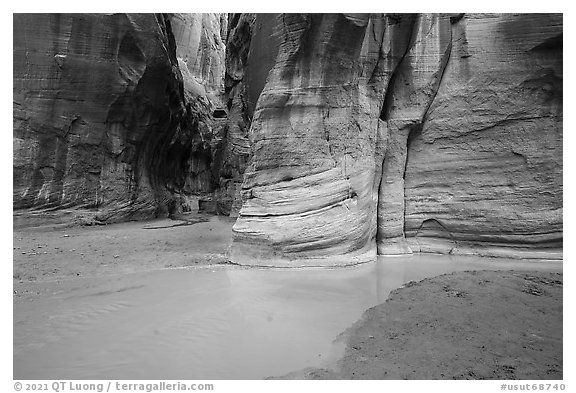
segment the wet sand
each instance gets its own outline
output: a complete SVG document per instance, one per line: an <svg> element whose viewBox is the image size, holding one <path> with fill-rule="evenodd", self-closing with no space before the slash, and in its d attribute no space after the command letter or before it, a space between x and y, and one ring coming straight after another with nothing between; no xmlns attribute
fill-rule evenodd
<svg viewBox="0 0 576 393"><path fill-rule="evenodd" d="M388 364L387 374L382 374L380 364L370 351L388 343L386 334L382 333L378 311L391 292L408 283L456 271L473 270L525 270L562 273L562 262L430 255L380 259L375 263L339 269L263 269L234 266L225 263L234 220L224 217L190 216L175 220L160 220L91 227L20 227L14 229L14 377L20 379L256 379L285 375L298 378L431 378L478 378L487 376L478 369L458 368L463 355L442 357L444 363L459 373L441 375L431 361L415 375L409 365L397 370ZM444 302L425 303L431 290L426 281L394 293L392 301L403 291L413 290L390 311L386 320L404 320L408 325L390 326L390 334L402 337L388 359L396 359L402 352L418 358L420 347L429 340L431 332L415 329L431 319L474 317L478 295L464 276L456 274L448 285L457 292L438 290L438 294L449 296ZM493 327L505 323L505 314L512 312L517 321L510 335L520 334L523 321L534 313L516 306L516 295L521 294L525 306L538 306L538 301L554 299L530 333L545 338L559 336L538 333L544 320L557 329L558 303L561 317L561 287L534 282L544 292L540 295L509 292L509 282L515 282L514 272L511 276L483 280L489 282L490 295L485 299L496 312L489 325ZM490 339L495 330L471 325L465 328L480 341ZM562 367L561 357L548 360L550 376L557 376ZM515 370L515 376L521 378L523 366L508 361L499 372ZM358 335L360 353L352 352L345 338ZM375 306L364 317L335 342L335 338L361 318L365 310ZM523 353L517 345L511 345L509 354L512 358ZM464 301L461 311L447 301ZM415 310L422 306L419 313L406 314L407 304ZM290 373L305 368L316 371ZM452 335L464 337L461 330ZM554 352L557 344L548 343Z"/></svg>
<svg viewBox="0 0 576 393"><path fill-rule="evenodd" d="M285 379L377 379L381 380L430 379L500 379L561 380L563 376L562 292L563 278L562 273L473 271L454 273L407 284L404 288L394 291L385 303L367 310L361 319L338 338L347 345L344 356L328 368L307 369L287 375Z"/></svg>
<svg viewBox="0 0 576 393"><path fill-rule="evenodd" d="M42 288L34 284L42 282L84 277L86 278L172 268L219 264L227 262L226 254L231 238L231 229L235 220L229 217L192 214L176 220L166 219L95 226L74 226L50 225L15 228L13 234L13 281L15 302L41 296Z"/></svg>

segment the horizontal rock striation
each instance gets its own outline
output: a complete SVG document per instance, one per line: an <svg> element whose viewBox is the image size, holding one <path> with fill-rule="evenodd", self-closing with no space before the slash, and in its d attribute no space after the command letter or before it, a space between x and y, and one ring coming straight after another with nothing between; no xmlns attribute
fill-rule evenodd
<svg viewBox="0 0 576 393"><path fill-rule="evenodd" d="M518 257L561 257L562 244L563 18L558 14L14 14L13 155L13 204L16 215L45 217L62 212L77 214L81 223L100 223L165 216L195 209L238 217L229 256L234 263L271 266L334 266L372 261L379 255L431 252Z"/></svg>
<svg viewBox="0 0 576 393"><path fill-rule="evenodd" d="M225 79L224 77L227 118L225 125L225 137L220 156L221 163L218 174L219 186L216 195L219 211L233 217L237 217L241 204L241 197L240 193L243 175L250 157L250 147L248 136L251 120L251 115L247 109L247 104L244 79L248 64L248 57L250 52L252 33L255 21L255 14L231 14L228 20L228 30L225 61Z"/></svg>
<svg viewBox="0 0 576 393"><path fill-rule="evenodd" d="M277 36L281 37L276 60L257 103L250 131L252 158L244 176L242 210L235 226L231 257L233 262L264 265L287 264L291 266L337 265L364 262L375 258L376 219L379 181L386 142L386 128L379 118L384 100L384 94L395 67L404 54L410 39L395 39L405 31L411 32L417 18L410 16L389 17L385 15L279 15Z"/></svg>
<svg viewBox="0 0 576 393"><path fill-rule="evenodd" d="M421 129L426 114L435 97L452 50L452 35L449 15L427 14L416 17L411 30L410 43L401 61L395 69L389 85L385 102L380 116L387 128L387 141L379 190L378 203L378 230L377 245L379 254L403 254L412 252L405 240L404 228L405 208L405 173L407 161L407 147L409 138Z"/></svg>
<svg viewBox="0 0 576 393"><path fill-rule="evenodd" d="M152 14L14 14L14 208L41 211L69 208L87 212L87 222L106 222L153 217L190 209L190 197L195 194L210 193L216 183L212 171L219 130L212 126L211 99L206 94L219 90L218 73L223 73L223 59L219 62L210 60L223 57L224 45L219 41L221 55L206 43L220 34L220 20L213 16L201 16L191 20L210 21L197 27L203 32L196 47L177 51L176 42L187 43L198 25L172 15ZM193 74L207 87L200 93L191 88L191 77L183 79L179 64L187 65L185 75ZM195 60L204 51L210 52L209 60L188 61L191 52ZM172 22L177 22L177 36L173 34Z"/></svg>
<svg viewBox="0 0 576 393"><path fill-rule="evenodd" d="M377 254L398 254L416 252L471 253L486 255L543 256L529 251L548 250L547 256L556 256L562 245L562 15L364 14L334 15L298 15L278 14L275 27L253 32L252 41L268 49L278 47L274 64L268 69L265 59L257 68L270 71L256 105L249 135L252 155L242 185L243 204L234 231L230 260L243 264L291 266L342 265L374 260ZM257 93L264 77L262 72L257 78L243 81L255 84Z"/></svg>
<svg viewBox="0 0 576 393"><path fill-rule="evenodd" d="M562 155L563 94L562 59L562 15L525 14L481 15L467 15L452 24L452 52L436 95L422 127L410 140L405 177L405 232L413 251L465 253L516 256L542 256L531 251L546 251L554 257L562 247Z"/></svg>

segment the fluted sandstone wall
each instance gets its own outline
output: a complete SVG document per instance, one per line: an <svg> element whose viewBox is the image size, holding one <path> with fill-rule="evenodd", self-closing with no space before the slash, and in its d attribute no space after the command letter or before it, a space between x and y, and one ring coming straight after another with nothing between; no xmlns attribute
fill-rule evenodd
<svg viewBox="0 0 576 393"><path fill-rule="evenodd" d="M184 83L184 90L189 94L202 97L207 101L211 102L213 106L223 106L225 63L225 56L228 21L227 23L227 14L204 13L206 14L168 14L176 46L176 54Z"/></svg>
<svg viewBox="0 0 576 393"><path fill-rule="evenodd" d="M82 211L98 223L152 217L197 208L238 217L229 258L236 263L287 266L343 265L373 260L377 254L400 254L423 251L528 257L562 255L562 15L532 14L112 14L14 14L14 208L20 212Z"/></svg>
<svg viewBox="0 0 576 393"><path fill-rule="evenodd" d="M249 131L256 103L266 82L267 76L275 61L278 45L280 40L276 33L278 14L232 14L229 19L229 31L226 50L226 75L225 79L228 116L225 145L222 156L222 164L219 174L220 182L216 195L220 211L231 216L237 217L242 205L241 189L245 170L251 156Z"/></svg>
<svg viewBox="0 0 576 393"><path fill-rule="evenodd" d="M225 79L224 77L227 116L226 129L226 135L221 156L221 166L219 172L219 187L216 193L219 209L223 213L234 217L238 215L241 205L240 191L244 172L250 157L250 151L248 133L250 127L251 117L247 110L244 78L248 63L248 55L250 51L252 34L255 18L254 14L230 14L228 21L228 31L225 61Z"/></svg>
<svg viewBox="0 0 576 393"><path fill-rule="evenodd" d="M405 232L413 251L433 251L495 255L530 256L530 249L555 251L562 248L562 166L563 82L562 59L562 15L523 14L485 15L471 14L459 19L452 27L452 52L437 93L421 130L413 134L409 145L405 181L406 199Z"/></svg>
<svg viewBox="0 0 576 393"><path fill-rule="evenodd" d="M243 206L234 230L231 260L238 263L287 266L338 265L373 260L376 255L425 251L497 255L536 256L526 250L560 250L562 238L562 15L368 15L274 15L278 53L254 112L250 134L252 156L243 183ZM256 33L252 40L274 45L276 38Z"/></svg>
<svg viewBox="0 0 576 393"><path fill-rule="evenodd" d="M193 24L174 15L152 14L14 14L14 208L38 210L72 208L85 211L90 220L105 222L158 216L188 208L189 196L212 193L216 183L212 168L222 126L214 127L211 111L215 105L222 78L224 48L221 42L214 42L217 48L205 47L221 34L220 18L209 15L190 20L204 22ZM196 34L194 29L202 31L197 47L177 51L176 40L183 46ZM189 87L192 81L205 87L200 94ZM197 79L182 78L179 63L186 65L186 75ZM178 22L178 35L173 34L172 22ZM211 55L197 60L207 50Z"/></svg>
<svg viewBox="0 0 576 393"><path fill-rule="evenodd" d="M406 51L424 39L436 39L428 33L433 27L441 25L440 17L396 16L356 14L348 15L327 14L323 15L282 15L278 17L280 43L277 58L258 101L250 132L252 153L251 163L245 173L243 206L234 230L234 242L231 252L231 260L245 263L266 264L326 265L364 262L376 258L377 214L382 163L386 150L388 129L381 116L386 90L396 68L405 56Z"/></svg>

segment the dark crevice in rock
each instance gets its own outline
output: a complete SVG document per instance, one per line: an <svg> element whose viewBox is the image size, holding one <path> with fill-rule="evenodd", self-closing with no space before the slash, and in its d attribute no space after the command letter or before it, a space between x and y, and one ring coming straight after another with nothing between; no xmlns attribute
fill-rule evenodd
<svg viewBox="0 0 576 393"><path fill-rule="evenodd" d="M421 224L415 233L414 237L418 242L418 237L422 235L425 230L438 232L443 235L448 235L439 237L445 237L451 240L454 244L454 245L447 254L452 254L454 250L458 247L458 242L450 230L440 221L436 219L425 219Z"/></svg>
<svg viewBox="0 0 576 393"><path fill-rule="evenodd" d="M439 74L436 78L437 82L436 82L432 91L431 98L427 103L427 106L422 117L421 122L422 124L426 122L429 112L431 107L434 102L442 83L445 73L446 67L450 59L452 51L452 41L453 37L452 30L450 30L450 40L442 59L442 63L440 67Z"/></svg>
<svg viewBox="0 0 576 393"><path fill-rule="evenodd" d="M384 121L388 121L393 99L392 99L394 88L396 83L397 75L396 71L399 67L397 66L391 77L387 86L381 113L380 119ZM409 48L407 48L405 55L409 51Z"/></svg>
<svg viewBox="0 0 576 393"><path fill-rule="evenodd" d="M406 148L406 158L404 166L403 174L403 178L405 181L406 177L407 169L409 162L411 147L412 142L416 139L422 134L422 130L424 125L423 121L422 123L416 124L410 127L410 131L408 133ZM404 194L405 196L405 191Z"/></svg>
<svg viewBox="0 0 576 393"><path fill-rule="evenodd" d="M223 134L222 141L216 156L219 168L213 172L216 183L215 195L218 214L237 216L240 209L241 202L243 197L240 191L244 173L251 156L248 135L252 119L252 113L249 109L249 98L252 92L248 90L247 85L249 66L249 57L254 55L251 51L254 45L253 36L255 29L257 14L234 14L229 16L230 26L227 33L225 63L225 86L224 99L226 103L226 120L222 130Z"/></svg>
<svg viewBox="0 0 576 393"><path fill-rule="evenodd" d="M451 24L455 24L459 22L465 15L465 13L458 13L458 14L451 16L450 15L450 20Z"/></svg>
<svg viewBox="0 0 576 393"><path fill-rule="evenodd" d="M410 37L409 42L410 44L406 46L405 50L401 58L398 62L388 82L388 85L386 89L380 117L381 120L385 121L389 120L389 117L395 90L395 86L396 80L400 71L401 66L412 47L412 44L415 39L415 33L414 28L417 22L417 18L413 17L410 23L411 24L409 30ZM399 21L396 23L400 23Z"/></svg>
<svg viewBox="0 0 576 393"><path fill-rule="evenodd" d="M227 118L227 111L222 108L218 108L213 111L212 116L217 119L223 119Z"/></svg>
<svg viewBox="0 0 576 393"><path fill-rule="evenodd" d="M563 34L559 34L559 35L553 37L546 40L540 44L529 50L533 51L543 51L560 50L560 52L563 48Z"/></svg>

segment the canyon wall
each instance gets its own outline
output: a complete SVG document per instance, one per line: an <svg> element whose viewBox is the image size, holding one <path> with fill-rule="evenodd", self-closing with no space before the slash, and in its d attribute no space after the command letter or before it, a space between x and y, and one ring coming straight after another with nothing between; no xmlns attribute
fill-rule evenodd
<svg viewBox="0 0 576 393"><path fill-rule="evenodd" d="M224 80L227 117L225 142L223 146L219 174L219 186L215 196L223 213L236 217L241 207L241 187L244 172L250 157L250 148L248 136L251 120L251 114L247 111L246 96L246 85L244 81L245 75L248 65L248 54L250 53L252 33L256 17L252 14L232 14L228 21L228 35L225 60L225 76Z"/></svg>
<svg viewBox="0 0 576 393"><path fill-rule="evenodd" d="M452 53L436 95L422 128L412 136L408 146L408 160L405 173L405 232L413 251L467 253L491 255L530 256L530 249L551 250L562 248L563 174L562 159L563 155L562 132L563 118L562 15L467 15L452 26Z"/></svg>
<svg viewBox="0 0 576 393"><path fill-rule="evenodd" d="M221 144L223 126L213 119L212 111L223 101L224 47L222 35L226 33L226 16L215 15L121 14L14 14L14 63L13 198L15 212L43 217L72 208L80 223L107 222L155 217L197 208L198 195L211 195L217 183L217 174L213 173L216 152Z"/></svg>
<svg viewBox="0 0 576 393"><path fill-rule="evenodd" d="M227 14L219 14L207 13L205 14L168 14L175 41L175 48L179 66L184 82L184 90L193 96L199 96L203 97L214 105L221 107L223 103L225 64L225 55L227 31L228 27Z"/></svg>
<svg viewBox="0 0 576 393"><path fill-rule="evenodd" d="M14 14L14 64L13 197L15 217L46 217L67 212L66 220L86 224L158 217L198 210L237 217L229 258L234 263L273 266L331 266L373 261L377 256L425 252L522 257L562 257L562 128L563 80L562 65L563 19L559 14Z"/></svg>
<svg viewBox="0 0 576 393"><path fill-rule="evenodd" d="M250 133L251 158L242 185L243 204L234 231L230 260L243 264L291 266L341 265L373 260L377 254L389 255L416 252L432 252L530 257L560 257L562 245L562 15L522 14L477 14L301 15L256 16L274 20L274 35L267 29L255 32L251 39L279 49L274 63L268 67L266 58L257 69L270 70L254 110ZM262 75L253 83L260 87Z"/></svg>

